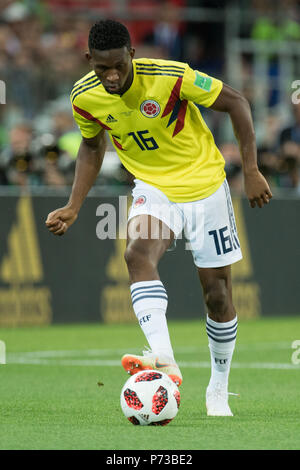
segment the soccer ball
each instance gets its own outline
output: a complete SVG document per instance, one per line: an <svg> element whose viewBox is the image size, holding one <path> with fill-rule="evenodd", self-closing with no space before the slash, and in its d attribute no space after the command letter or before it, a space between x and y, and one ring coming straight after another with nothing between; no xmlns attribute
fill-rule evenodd
<svg viewBox="0 0 300 470"><path fill-rule="evenodd" d="M154 370L144 370L133 375L127 380L122 389L120 399L122 411L127 419L134 425L165 425L172 421L177 414L180 403L180 393L176 384L172 381L168 375L162 372Z"/></svg>

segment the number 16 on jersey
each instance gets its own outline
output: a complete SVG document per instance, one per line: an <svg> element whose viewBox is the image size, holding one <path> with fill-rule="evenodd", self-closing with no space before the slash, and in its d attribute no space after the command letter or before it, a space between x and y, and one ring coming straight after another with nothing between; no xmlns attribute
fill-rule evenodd
<svg viewBox="0 0 300 470"><path fill-rule="evenodd" d="M152 136L146 136L144 135L149 134L149 130L140 130L142 131L132 132L128 133L129 136L132 136L136 143L142 151L147 150L154 150L159 148L158 144Z"/></svg>

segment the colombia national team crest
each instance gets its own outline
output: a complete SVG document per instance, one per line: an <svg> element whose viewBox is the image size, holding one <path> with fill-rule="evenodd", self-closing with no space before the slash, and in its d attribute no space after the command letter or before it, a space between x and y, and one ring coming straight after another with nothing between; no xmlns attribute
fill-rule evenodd
<svg viewBox="0 0 300 470"><path fill-rule="evenodd" d="M160 111L160 106L158 102L153 100L146 100L141 104L140 109L143 115L150 118L153 118L159 115Z"/></svg>
<svg viewBox="0 0 300 470"><path fill-rule="evenodd" d="M146 200L146 197L142 195L143 196L140 196L135 200L134 205L133 207L136 208L144 204L145 204Z"/></svg>

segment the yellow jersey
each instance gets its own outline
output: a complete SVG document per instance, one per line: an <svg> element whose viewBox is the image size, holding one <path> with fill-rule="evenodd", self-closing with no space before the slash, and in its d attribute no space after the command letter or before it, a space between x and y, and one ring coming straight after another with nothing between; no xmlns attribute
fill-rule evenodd
<svg viewBox="0 0 300 470"><path fill-rule="evenodd" d="M106 91L94 71L87 74L73 86L71 100L74 117L84 138L91 138L98 134L101 128L106 130L124 167L137 178L159 189L173 202L186 202L206 198L217 190L225 178L224 166L225 162L215 143L212 135L195 103L208 107L212 105L222 90L222 81L190 68L186 63L164 60L142 58L133 60L133 81L129 89L122 95L111 94Z"/></svg>

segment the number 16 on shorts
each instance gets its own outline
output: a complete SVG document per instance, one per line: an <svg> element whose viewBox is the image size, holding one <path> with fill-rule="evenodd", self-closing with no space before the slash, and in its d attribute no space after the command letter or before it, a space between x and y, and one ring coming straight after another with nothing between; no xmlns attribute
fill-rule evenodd
<svg viewBox="0 0 300 470"><path fill-rule="evenodd" d="M220 255L225 254L230 252L234 249L240 248L240 245L238 240L234 235L233 233L232 237L229 231L228 226L226 226L222 228L221 229L209 231L208 234L213 237L217 254L218 255Z"/></svg>

